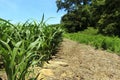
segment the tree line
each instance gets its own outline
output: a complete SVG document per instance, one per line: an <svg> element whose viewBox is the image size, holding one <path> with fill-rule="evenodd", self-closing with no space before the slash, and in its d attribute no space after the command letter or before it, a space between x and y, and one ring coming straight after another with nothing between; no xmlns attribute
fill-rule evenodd
<svg viewBox="0 0 120 80"><path fill-rule="evenodd" d="M88 27L93 27L98 29L99 33L101 33L105 35L114 36L112 35L119 36L120 36L120 0L56 0L56 4L58 9L56 10L59 11L63 9L67 12L64 16L62 16L61 20L61 24L63 24L67 31L70 32L76 32L81 31L87 28Z"/></svg>

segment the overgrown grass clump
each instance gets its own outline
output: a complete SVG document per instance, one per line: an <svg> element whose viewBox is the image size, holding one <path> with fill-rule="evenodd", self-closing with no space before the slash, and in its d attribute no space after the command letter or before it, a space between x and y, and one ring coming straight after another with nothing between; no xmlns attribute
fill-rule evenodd
<svg viewBox="0 0 120 80"><path fill-rule="evenodd" d="M65 37L78 42L81 43L88 44L86 45L91 45L98 49L98 48L113 52L120 54L120 38L116 37L111 37L105 36L98 34L97 35L97 30L96 29L92 29L90 28L82 32L74 33L67 33L64 35Z"/></svg>
<svg viewBox="0 0 120 80"><path fill-rule="evenodd" d="M62 36L63 30L58 26L55 27L47 26L43 20L45 18L43 17L40 23L38 23L35 21L30 22L28 21L23 24L22 23L14 25L15 24L12 24L8 21L0 18L0 55L2 56L5 67L5 69L7 76L8 80L25 80L26 78L26 76L29 72L29 67L30 67L36 64L42 65L43 62L48 60L54 52L58 49L59 45L62 40Z"/></svg>

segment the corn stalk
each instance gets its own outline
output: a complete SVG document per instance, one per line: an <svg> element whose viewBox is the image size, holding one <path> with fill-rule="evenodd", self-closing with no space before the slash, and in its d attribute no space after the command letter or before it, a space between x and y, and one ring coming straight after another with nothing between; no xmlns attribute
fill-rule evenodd
<svg viewBox="0 0 120 80"><path fill-rule="evenodd" d="M25 80L26 76L29 72L29 67L30 67L39 63L39 65L42 65L43 62L49 60L51 56L58 48L59 44L62 40L62 34L63 30L59 27L51 27L46 25L43 20L44 19L44 15L40 23L38 23L35 21L34 21L30 23L27 20L24 24L20 24L14 25L10 23L10 22L3 19L0 19L0 54L2 55L4 64L5 65L5 69L7 76L8 80Z"/></svg>

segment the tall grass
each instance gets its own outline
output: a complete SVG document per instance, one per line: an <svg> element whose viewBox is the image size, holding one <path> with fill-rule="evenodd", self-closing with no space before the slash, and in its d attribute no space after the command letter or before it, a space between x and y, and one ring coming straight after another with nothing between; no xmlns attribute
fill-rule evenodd
<svg viewBox="0 0 120 80"><path fill-rule="evenodd" d="M55 51L58 49L59 45L62 40L62 33L63 31L59 26L55 27L50 27L45 24L43 20L44 19L44 15L40 23L35 22L37 21L33 21L31 22L27 21L23 24L20 24L22 23L16 25L12 24L8 21L0 18L0 53L2 56L5 67L5 69L7 76L8 80L24 80L26 79L26 75L30 72L28 68L36 64L42 65L43 62L48 60L54 52Z"/></svg>
<svg viewBox="0 0 120 80"><path fill-rule="evenodd" d="M119 56L120 54L120 38L116 37L111 37L105 36L98 34L97 35L97 30L93 29L89 28L91 29L88 29L82 32L74 33L67 33L64 35L65 37L78 42L81 43L88 44L86 45L91 45L98 49L98 48L106 50L112 52L118 53Z"/></svg>

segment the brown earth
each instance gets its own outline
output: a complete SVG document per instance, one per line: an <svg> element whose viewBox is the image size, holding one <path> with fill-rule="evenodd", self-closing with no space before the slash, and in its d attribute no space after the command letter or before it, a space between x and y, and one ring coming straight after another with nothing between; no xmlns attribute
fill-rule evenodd
<svg viewBox="0 0 120 80"><path fill-rule="evenodd" d="M118 55L104 51L100 50L97 50L90 46L82 44L80 44L76 42L66 39L64 39L60 48L59 52L54 56L53 55L53 59L50 60L49 63L45 63L44 67L42 68L36 67L34 68L35 72L35 74L33 75L32 73L32 76L35 76L38 74L37 80L120 80L120 57Z"/></svg>

